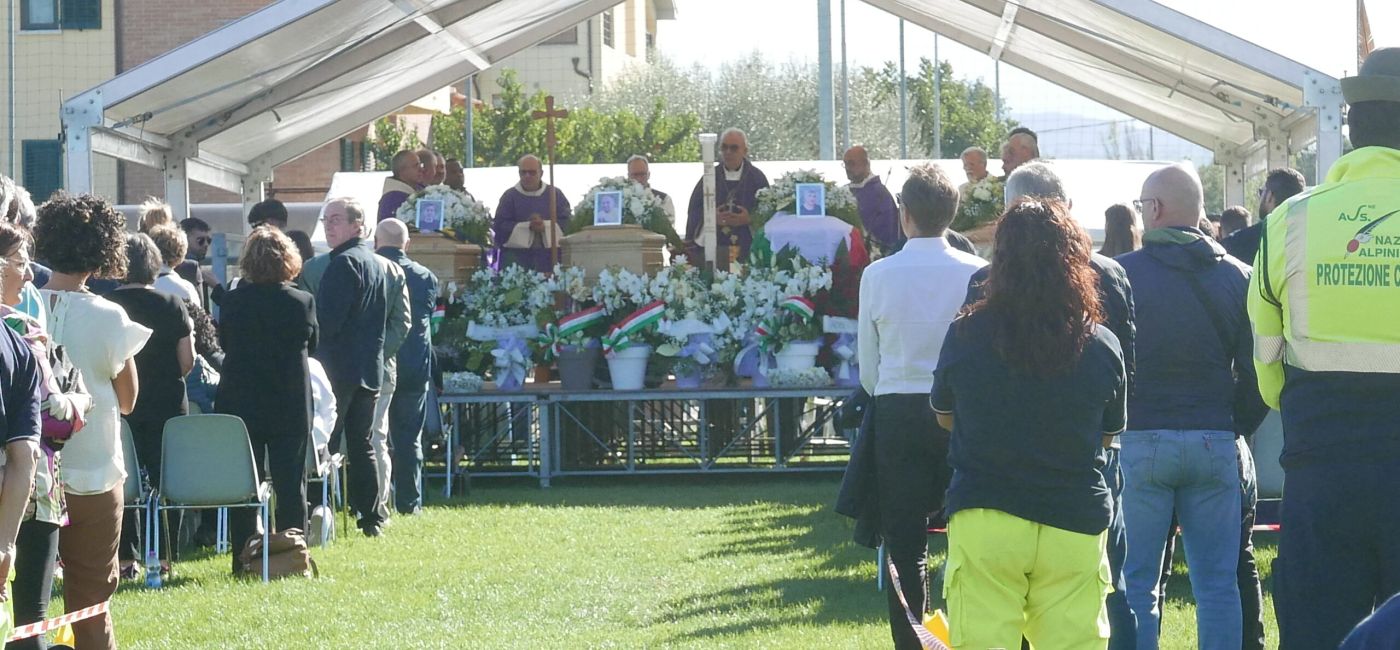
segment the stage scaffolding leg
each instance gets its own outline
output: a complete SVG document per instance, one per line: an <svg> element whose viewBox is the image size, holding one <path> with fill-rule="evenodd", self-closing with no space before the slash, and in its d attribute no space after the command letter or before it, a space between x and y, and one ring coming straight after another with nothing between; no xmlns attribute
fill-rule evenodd
<svg viewBox="0 0 1400 650"><path fill-rule="evenodd" d="M553 437L553 426L556 415L554 411L555 405L540 401L535 404L538 410L539 436L538 440L539 448L539 479L541 488L549 488L552 473L554 449L552 443Z"/></svg>

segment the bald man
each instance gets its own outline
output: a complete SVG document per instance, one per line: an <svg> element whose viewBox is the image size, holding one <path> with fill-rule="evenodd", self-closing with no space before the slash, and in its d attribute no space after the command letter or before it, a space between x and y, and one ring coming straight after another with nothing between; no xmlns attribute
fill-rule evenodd
<svg viewBox="0 0 1400 650"><path fill-rule="evenodd" d="M886 251L896 251L903 241L896 202L888 189L884 186L880 177L872 173L870 159L864 146L856 145L847 150L842 159L849 182L848 187L857 200L858 210L868 238Z"/></svg>
<svg viewBox="0 0 1400 650"><path fill-rule="evenodd" d="M391 265L399 268L405 280L409 311L409 326L394 358L396 374L387 413L388 439L391 447L390 482L393 486L394 506L400 515L415 515L421 510L422 496L420 488L423 457L421 439L427 413L427 394L430 378L431 333L430 320L439 290L439 281L426 267L410 259L406 253L409 241L408 227L401 221L390 219L380 223L376 231L376 253Z"/></svg>
<svg viewBox="0 0 1400 650"><path fill-rule="evenodd" d="M395 154L391 160L391 176L385 179L380 200L378 204L377 216L380 221L395 216L399 207L414 193L421 188L421 173L423 168L418 154L410 150L403 150Z"/></svg>
<svg viewBox="0 0 1400 650"><path fill-rule="evenodd" d="M1138 202L1147 229L1141 250L1117 257L1134 290L1136 330L1135 385L1128 398L1129 425L1120 437L1127 547L1124 569L1127 597L1142 636L1157 631L1163 603L1158 599L1162 563L1174 510L1185 540L1202 648L1240 648L1243 639L1241 586L1259 598L1257 573L1247 580L1237 578L1242 538L1252 527L1253 510L1242 497L1241 470L1254 466L1243 438L1254 433L1267 411L1258 390L1252 358L1252 338L1245 305L1250 269L1197 227L1204 215L1202 186L1192 166L1175 164L1152 173L1145 182Z"/></svg>
<svg viewBox="0 0 1400 650"><path fill-rule="evenodd" d="M560 190L543 183L541 160L533 155L525 155L518 162L519 182L502 195L493 219L493 234L498 251L497 262L498 268L516 265L547 273L552 271L550 240L548 229L550 225L549 192L555 195L558 226L554 236L560 239L571 214L570 204Z"/></svg>

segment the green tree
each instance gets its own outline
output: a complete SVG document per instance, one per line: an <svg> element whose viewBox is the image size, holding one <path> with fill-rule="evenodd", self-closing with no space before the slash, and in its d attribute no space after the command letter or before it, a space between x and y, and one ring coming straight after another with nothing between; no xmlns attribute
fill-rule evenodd
<svg viewBox="0 0 1400 650"><path fill-rule="evenodd" d="M664 100L658 97L652 100L643 112L628 109L603 110L593 107L571 109L568 117L556 122L556 162L563 164L596 163L622 163L631 155L640 153L660 162L699 160L699 146L693 135L700 130L699 119L692 113L671 113ZM525 154L545 155L545 123L532 117L533 111L544 109L545 95L540 92L527 97L514 72L507 70L500 78L500 101L494 106L477 107L473 116L475 166L512 166ZM449 113L434 116L431 147L447 155L461 156L464 151L465 109L458 108Z"/></svg>
<svg viewBox="0 0 1400 650"><path fill-rule="evenodd" d="M394 154L405 149L416 149L422 146L416 131L410 129L406 129L391 117L385 117L376 121L372 126L373 136L366 144L370 149L371 162L375 170L388 170Z"/></svg>
<svg viewBox="0 0 1400 650"><path fill-rule="evenodd" d="M921 151L926 154L933 153L935 139L939 140L944 157L954 157L970 146L982 146L995 156L997 148L1017 122L1010 119L996 120L996 96L994 90L979 80L958 79L948 61L940 61L941 83L935 84L935 67L929 59L921 58L915 75L908 77L909 119ZM878 103L897 112L899 107L899 71L895 63L886 63L882 69L865 71L875 85ZM934 115L936 109L941 109L941 137L936 134ZM936 84L940 92L941 103L934 101Z"/></svg>

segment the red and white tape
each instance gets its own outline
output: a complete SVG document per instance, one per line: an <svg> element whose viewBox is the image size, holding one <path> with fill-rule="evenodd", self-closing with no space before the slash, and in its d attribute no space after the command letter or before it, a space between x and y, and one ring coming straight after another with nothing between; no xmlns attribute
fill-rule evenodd
<svg viewBox="0 0 1400 650"><path fill-rule="evenodd" d="M6 639L6 643L18 640L33 637L64 626L104 614L109 611L110 601L105 601L99 604L43 621L17 627Z"/></svg>

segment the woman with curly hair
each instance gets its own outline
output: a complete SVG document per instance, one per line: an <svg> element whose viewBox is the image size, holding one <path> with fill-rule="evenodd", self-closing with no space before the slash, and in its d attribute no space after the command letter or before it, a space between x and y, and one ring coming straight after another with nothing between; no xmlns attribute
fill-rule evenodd
<svg viewBox="0 0 1400 650"><path fill-rule="evenodd" d="M276 497L276 531L291 528L307 529L306 459L313 418L308 358L316 350L318 330L313 296L289 284L301 269L301 259L292 240L272 225L260 225L248 236L240 262L242 280L223 300L219 330L226 354L215 403L218 412L239 416L246 423L258 468L267 467ZM238 550L254 532L253 511L230 513L230 538ZM233 554L234 573L239 571L239 553Z"/></svg>
<svg viewBox="0 0 1400 650"><path fill-rule="evenodd" d="M1102 470L1106 443L1125 428L1126 376L1118 340L1104 325L1088 236L1069 215L1064 203L1023 200L1004 213L996 234L996 251L982 299L950 326L935 373L932 404L941 425L952 431L949 460L954 473L945 497L949 543L944 592L949 605L952 642L955 647L1020 647L1022 636L1034 646L1073 650L1106 648L1109 636L1105 596L1110 591L1105 531L1109 523L1110 495Z"/></svg>
<svg viewBox="0 0 1400 650"><path fill-rule="evenodd" d="M65 445L62 477L70 523L60 531L59 548L64 562L65 608L71 612L106 601L114 594L118 581L117 555L123 509L124 458L120 438L120 417L134 409L138 388L134 357L151 335L151 330L130 320L120 306L89 292L85 285L90 276L124 277L126 273L125 218L101 197L59 192L40 208L35 233L38 255L47 261L54 274L41 293L49 310L49 329L53 342L64 347L94 402L86 427ZM102 615L72 625L78 648L116 648L110 615Z"/></svg>

